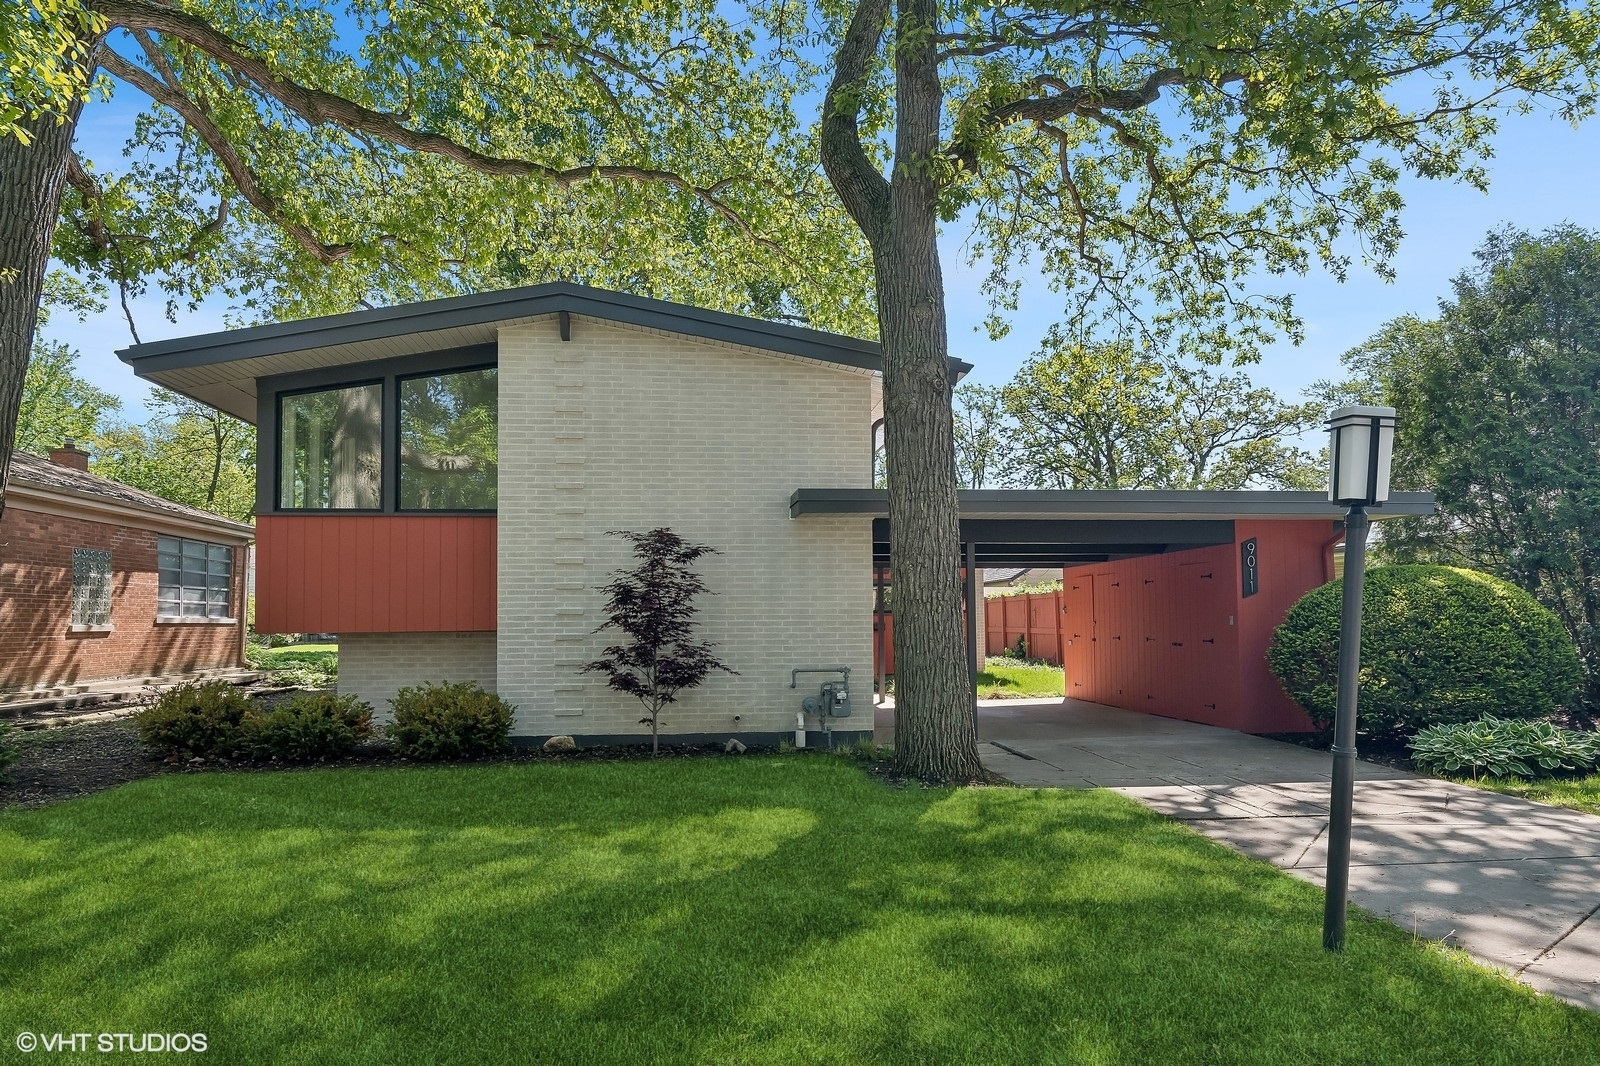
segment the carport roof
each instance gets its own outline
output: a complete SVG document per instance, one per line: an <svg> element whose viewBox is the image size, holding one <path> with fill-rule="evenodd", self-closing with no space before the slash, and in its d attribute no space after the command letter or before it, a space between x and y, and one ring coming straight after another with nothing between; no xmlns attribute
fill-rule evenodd
<svg viewBox="0 0 1600 1066"><path fill-rule="evenodd" d="M1236 520L1324 521L1331 537L1345 511L1328 502L1324 493L1289 491L1124 490L1110 491L1037 490L976 490L959 492L961 542L973 544L977 566L1066 566L1233 543ZM844 489L799 489L790 497L791 518L821 515L859 515L872 521L875 561L889 561L889 531L887 489ZM1396 493L1384 507L1370 511L1374 519L1433 514L1432 493Z"/></svg>
<svg viewBox="0 0 1600 1066"><path fill-rule="evenodd" d="M958 491L961 518L999 520L1125 520L1312 519L1343 520L1345 509L1329 502L1325 493L1312 491L1255 490L1024 490L999 489ZM889 512L887 489L839 488L800 488L791 495L790 516L856 514L886 518ZM1374 521L1403 516L1422 516L1434 513L1434 495L1427 492L1395 492L1386 504L1369 512Z"/></svg>

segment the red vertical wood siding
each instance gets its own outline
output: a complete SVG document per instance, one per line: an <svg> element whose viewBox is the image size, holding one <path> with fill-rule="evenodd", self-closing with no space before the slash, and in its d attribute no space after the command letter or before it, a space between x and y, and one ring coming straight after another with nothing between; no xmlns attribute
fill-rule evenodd
<svg viewBox="0 0 1600 1066"><path fill-rule="evenodd" d="M1269 670L1265 658L1275 630L1295 602L1308 590L1322 585L1331 576L1326 569L1325 550L1334 530L1331 522L1237 521L1236 538L1241 542L1254 536L1258 542L1260 582L1257 595L1239 600L1239 647L1242 702L1252 710L1254 724L1244 727L1257 732L1291 732L1314 728L1305 712L1285 694L1277 677Z"/></svg>
<svg viewBox="0 0 1600 1066"><path fill-rule="evenodd" d="M356 633L493 631L496 627L497 530L494 516L278 515L257 518L257 629L263 633L300 632Z"/></svg>
<svg viewBox="0 0 1600 1066"><path fill-rule="evenodd" d="M1264 658L1274 630L1296 599L1324 581L1323 548L1331 532L1331 524L1314 521L1240 521L1234 544L1071 568L1064 571L1062 649L1068 696L1115 706L1252 732L1287 732L1311 729L1309 718L1284 695ZM1260 581L1257 595L1243 598L1239 570L1240 542L1257 538Z"/></svg>
<svg viewBox="0 0 1600 1066"><path fill-rule="evenodd" d="M1066 569L1064 577L1066 640L1065 670L1068 695L1108 705L1242 729L1247 716L1241 712L1235 594L1237 571L1233 544Z"/></svg>

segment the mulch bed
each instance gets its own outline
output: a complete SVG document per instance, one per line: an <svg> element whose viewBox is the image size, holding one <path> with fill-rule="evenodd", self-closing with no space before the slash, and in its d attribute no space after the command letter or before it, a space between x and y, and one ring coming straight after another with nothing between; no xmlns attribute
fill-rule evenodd
<svg viewBox="0 0 1600 1066"><path fill-rule="evenodd" d="M416 761L400 757L391 744L376 740L363 745L348 757L311 764L262 763L242 760L157 758L146 753L139 743L136 725L130 717L31 730L20 728L10 735L20 755L10 769L0 771L0 808L38 807L111 789L139 779L175 773L242 772L285 772L308 767L394 767L416 765ZM653 758L648 746L589 747L566 753L547 753L536 747L513 747L504 752L469 760L437 761L427 765L471 765L572 760L632 760ZM692 745L662 744L659 758L730 757L721 744ZM890 786L922 785L899 777L888 760L863 761L866 772ZM295 690L257 689L249 694L259 708L266 709L298 694ZM802 756L826 756L824 752L808 749Z"/></svg>
<svg viewBox="0 0 1600 1066"><path fill-rule="evenodd" d="M98 792L136 780L181 769L148 757L140 748L135 727L128 719L16 734L12 736L19 750L19 760L7 770L0 772L0 806L33 807Z"/></svg>
<svg viewBox="0 0 1600 1066"><path fill-rule="evenodd" d="M1407 739L1399 736L1358 734L1356 748L1359 759L1407 772L1419 772L1412 761ZM1290 743L1320 751L1330 751L1332 744L1332 730L1317 733L1271 733L1255 734L1265 738Z"/></svg>

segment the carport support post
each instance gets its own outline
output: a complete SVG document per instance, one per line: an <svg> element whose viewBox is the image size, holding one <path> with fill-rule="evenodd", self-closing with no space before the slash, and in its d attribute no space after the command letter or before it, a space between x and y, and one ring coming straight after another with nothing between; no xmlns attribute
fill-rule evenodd
<svg viewBox="0 0 1600 1066"><path fill-rule="evenodd" d="M1332 752L1333 764L1323 937L1325 950L1342 951L1345 940L1356 749L1357 695L1366 548L1370 521L1362 504L1355 504L1347 514L1339 648L1337 704Z"/></svg>
<svg viewBox="0 0 1600 1066"><path fill-rule="evenodd" d="M976 621L978 586L976 563L976 545L969 540L964 546L965 556L965 589L968 663L971 682L973 717L975 732L977 723L978 664L978 637Z"/></svg>

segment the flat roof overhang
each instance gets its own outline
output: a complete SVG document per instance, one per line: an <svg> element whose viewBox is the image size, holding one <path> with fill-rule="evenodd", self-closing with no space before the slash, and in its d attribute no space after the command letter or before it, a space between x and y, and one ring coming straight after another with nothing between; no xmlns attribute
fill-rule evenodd
<svg viewBox="0 0 1600 1066"><path fill-rule="evenodd" d="M961 542L974 544L978 566L1068 566L1232 543L1237 520L1327 521L1331 537L1346 513L1319 492L1264 490L1217 491L1203 490L973 490L959 492ZM882 563L889 557L888 493L886 489L796 489L790 500L791 518L821 515L856 515L872 519L875 561ZM1395 493L1383 507L1369 511L1374 520L1433 514L1434 500L1432 493Z"/></svg>
<svg viewBox="0 0 1600 1066"><path fill-rule="evenodd" d="M870 374L881 372L881 347L876 341L564 282L543 284L137 344L116 353L137 375L252 423L256 416L255 379L494 343L501 325L560 315L564 339L573 315L738 345ZM973 368L972 363L950 358L951 379L957 380Z"/></svg>

